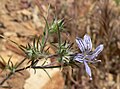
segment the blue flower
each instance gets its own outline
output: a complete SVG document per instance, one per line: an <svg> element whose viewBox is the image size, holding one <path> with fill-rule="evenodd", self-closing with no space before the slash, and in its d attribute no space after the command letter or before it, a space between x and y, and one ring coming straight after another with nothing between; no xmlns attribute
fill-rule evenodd
<svg viewBox="0 0 120 89"><path fill-rule="evenodd" d="M90 67L89 67L88 63L95 63L100 61L102 60L96 60L96 58L98 55L103 49L103 44L100 44L93 52L92 49L92 44L90 36L86 34L84 37L84 39L78 38L77 36L76 41L76 42L78 45L78 46L82 53L75 54L77 55L74 57L74 61L75 60L81 63L84 63L85 67L85 69L87 73L90 77L90 80L92 80L92 76Z"/></svg>

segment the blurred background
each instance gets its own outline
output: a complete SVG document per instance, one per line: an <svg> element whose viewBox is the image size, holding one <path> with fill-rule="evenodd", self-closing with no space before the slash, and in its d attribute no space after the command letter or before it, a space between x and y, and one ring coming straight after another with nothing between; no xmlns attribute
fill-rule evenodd
<svg viewBox="0 0 120 89"><path fill-rule="evenodd" d="M4 35L4 36L14 40L15 41L21 43L29 42L31 38L32 35L42 35L43 30L45 23L43 19L40 15L41 14L45 16L49 15L48 16L48 22L52 22L53 18L57 17L59 19L63 19L65 20L65 24L64 29L65 29L65 33L61 34L64 40L68 40L74 43L74 48L78 48L75 42L75 38L78 36L79 37L83 37L86 33L90 35L92 40L93 45L93 49L95 49L100 43L104 44L104 49L97 59L101 60L101 63L97 63L93 65L90 65L90 66L92 70L93 79L91 82L86 74L84 69L84 65L81 65L81 67L72 69L67 67L63 69L62 73L64 80L64 89L120 89L120 3L119 5L120 0L0 0L0 34ZM3 41L3 43L8 45L4 45L5 47L4 47L2 42L0 42L1 47L0 48L4 56L5 48L6 46L6 48L18 54L20 54L17 50L7 43ZM53 41L57 41L55 33L50 39ZM40 8L37 7L37 1L39 1ZM48 14L48 9L50 3L49 13Z"/></svg>

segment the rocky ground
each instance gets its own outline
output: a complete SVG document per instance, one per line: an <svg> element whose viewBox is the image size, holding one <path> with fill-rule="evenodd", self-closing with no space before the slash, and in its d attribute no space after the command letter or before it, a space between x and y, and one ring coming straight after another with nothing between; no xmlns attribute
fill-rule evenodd
<svg viewBox="0 0 120 89"><path fill-rule="evenodd" d="M96 66L91 66L93 73L93 81L89 81L89 79L86 75L84 71L84 67L82 64L80 69L76 68L72 70L69 68L65 68L62 73L58 70L48 70L50 73L53 79L52 83L46 75L38 80L38 78L40 75L41 71L38 71L38 74L34 75L32 74L31 70L26 70L19 74L19 73L12 76L4 85L11 85L14 87L11 89L33 89L34 85L36 88L34 89L120 89L120 54L120 6L116 4L114 0L39 0L41 5L40 11L36 4L36 0L0 0L0 34L7 38L8 38L20 44L25 45L32 40L32 36L37 35L42 35L43 30L45 23L43 19L41 18L39 14L41 14L45 16L47 15L48 7L49 2L51 5L49 14L48 21L52 21L52 20L55 15L56 14L58 18L62 19L63 17L66 21L65 28L67 35L64 33L62 34L65 41L66 39L72 41L70 42L75 42L76 35L77 36L81 37L86 33L87 33L92 37L94 49L98 44L103 43L105 47L103 53L97 58L103 61L102 62L97 64L94 65ZM0 38L0 54L6 61L7 62L10 56L12 56L12 60L14 63L20 61L24 56L24 55L20 49L14 44L5 39ZM5 77L7 72L3 72L1 73L0 74L0 81ZM35 76L36 76L35 81L31 78ZM45 79L44 84L41 84L41 80L43 82ZM55 38L56 36L50 38L56 40ZM38 83L38 87L36 87L37 85ZM4 89L2 88L0 87L0 89Z"/></svg>

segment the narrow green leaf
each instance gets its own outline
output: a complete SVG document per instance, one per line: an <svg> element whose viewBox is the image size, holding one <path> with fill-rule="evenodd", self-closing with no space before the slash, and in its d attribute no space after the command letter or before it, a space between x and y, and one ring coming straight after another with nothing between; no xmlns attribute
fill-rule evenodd
<svg viewBox="0 0 120 89"><path fill-rule="evenodd" d="M51 80L52 80L52 79L48 72L43 68L43 69Z"/></svg>

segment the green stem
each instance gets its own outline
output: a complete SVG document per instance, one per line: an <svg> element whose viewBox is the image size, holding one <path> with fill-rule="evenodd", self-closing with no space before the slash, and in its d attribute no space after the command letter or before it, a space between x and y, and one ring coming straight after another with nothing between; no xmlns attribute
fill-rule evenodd
<svg viewBox="0 0 120 89"><path fill-rule="evenodd" d="M58 33L58 41L60 52L61 50L61 37L60 30L58 25L57 23Z"/></svg>
<svg viewBox="0 0 120 89"><path fill-rule="evenodd" d="M58 31L57 29L58 37L58 39L59 51L58 53L60 57L59 61L61 62L62 58L61 51L61 35L60 30L57 22L57 27Z"/></svg>

